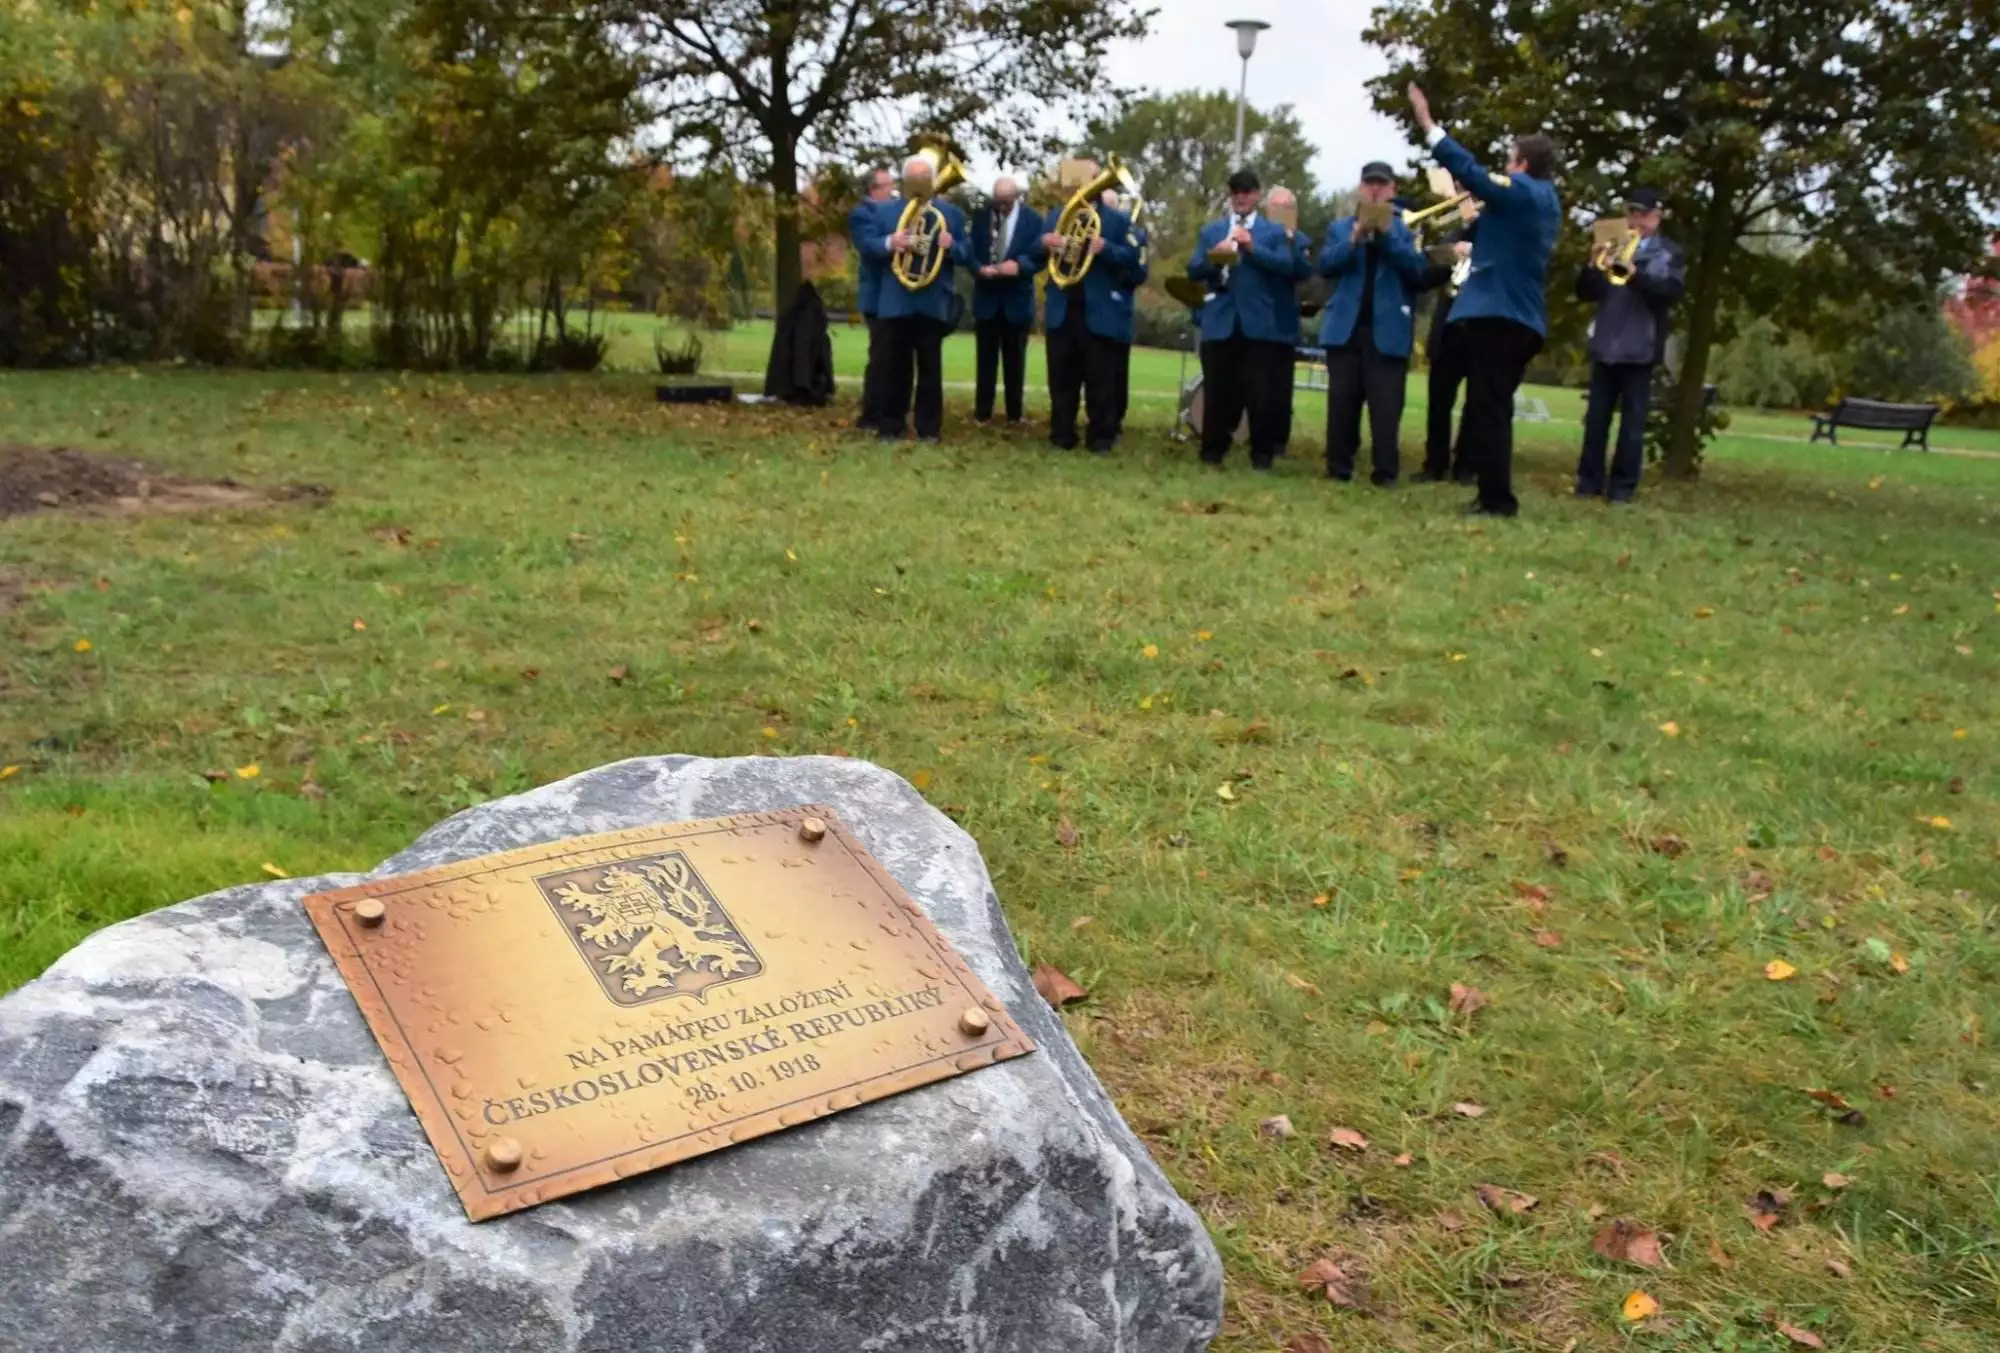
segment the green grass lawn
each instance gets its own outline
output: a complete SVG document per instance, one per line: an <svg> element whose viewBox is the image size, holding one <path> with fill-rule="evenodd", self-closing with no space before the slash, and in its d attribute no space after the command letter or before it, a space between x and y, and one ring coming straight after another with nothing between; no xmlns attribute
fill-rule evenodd
<svg viewBox="0 0 2000 1353"><path fill-rule="evenodd" d="M1341 1350L1790 1350L1781 1321L1843 1349L1988 1353L2000 1344L2000 887L2000 463L1724 438L1700 487L1656 486L1622 512L1565 497L1574 426L1524 428L1523 518L1468 522L1457 490L1331 487L1305 447L1273 477L1203 472L1163 437L1175 358L1150 353L1128 448L1101 462L967 429L959 391L943 448L886 449L842 433L849 412L657 407L643 376L525 380L126 372L0 375L0 440L101 447L187 474L330 485L332 501L125 520L50 513L0 521L0 774L0 935L0 986L26 980L93 928L228 883L370 866L451 810L626 755L849 753L898 769L979 837L1025 955L1067 969L1093 993L1067 1020L1129 1119L1212 1229L1230 1269L1224 1353L1269 1353L1314 1330ZM1671 1268L1642 1272L1593 1255L1592 1235L1621 1216L1660 1229ZM1370 1278L1372 1314L1336 1310L1294 1276L1334 1250ZM1637 1289L1663 1304L1666 1324L1629 1332L1618 1308ZM1790 1195L1774 1229L1753 1227L1745 1203L1764 1190ZM1486 1184L1538 1198L1528 1211L1481 1207ZM1849 1125L1805 1090L1837 1091L1865 1117ZM1334 1127L1365 1135L1366 1152L1328 1147ZM1483 1009L1452 1009L1453 984L1479 989ZM1259 1134L1281 1112L1297 1136Z"/></svg>

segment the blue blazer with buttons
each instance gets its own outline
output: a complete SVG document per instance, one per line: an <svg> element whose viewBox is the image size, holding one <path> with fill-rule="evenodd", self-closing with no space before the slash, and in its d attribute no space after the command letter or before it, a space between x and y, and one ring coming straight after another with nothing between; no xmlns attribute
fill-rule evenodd
<svg viewBox="0 0 2000 1353"><path fill-rule="evenodd" d="M1375 245L1379 255L1375 275L1371 329L1376 350L1384 356L1408 358L1414 346L1413 302L1426 272L1426 258L1417 248L1414 235L1398 217ZM1341 347L1352 341L1367 282L1366 241L1356 244L1352 238L1355 217L1350 216L1333 224L1319 257L1319 273L1338 280L1321 319L1319 341L1323 347Z"/></svg>
<svg viewBox="0 0 2000 1353"><path fill-rule="evenodd" d="M1288 240L1284 228L1260 216L1252 228L1252 247L1230 268L1227 286L1220 285L1224 269L1208 261L1207 253L1229 235L1230 221L1222 218L1202 228L1188 266L1188 276L1209 285L1215 297L1203 306L1199 322L1202 341L1222 341L1238 335L1254 340L1297 345L1300 333L1297 283L1313 273L1306 238L1301 231Z"/></svg>
<svg viewBox="0 0 2000 1353"><path fill-rule="evenodd" d="M1545 285L1548 262L1557 241L1561 220L1561 204L1553 185L1523 173L1490 174L1469 151L1447 135L1432 148L1433 157L1482 203L1470 274L1452 307L1451 321L1490 317L1512 320L1547 336Z"/></svg>
<svg viewBox="0 0 2000 1353"><path fill-rule="evenodd" d="M878 300L878 316L887 320L915 315L926 316L946 325L953 323L956 305L955 267L967 264L972 256L964 212L949 202L931 199L944 215L946 227L954 240L935 281L914 292L902 286L888 270L888 236L892 234L905 204L901 198L882 204L877 225L882 227L868 249L881 251L885 269Z"/></svg>
<svg viewBox="0 0 2000 1353"><path fill-rule="evenodd" d="M1011 325L1032 326L1035 316L1035 269L1032 263L1044 227L1040 215L1023 202L1016 202L1014 227L1002 258L992 258L992 233L993 209L990 203L973 213L970 226L971 266L978 267L1015 260L1021 270L1015 277L974 278L972 307L975 320L1001 318Z"/></svg>
<svg viewBox="0 0 2000 1353"><path fill-rule="evenodd" d="M1135 331L1133 292L1148 276L1143 237L1133 226L1126 212L1100 207L1101 229L1105 244L1082 283L1085 330L1101 338L1128 345L1134 341ZM1068 309L1077 287L1067 291L1050 285L1045 292L1045 323L1049 331L1059 330L1067 321ZM1047 266L1048 252L1037 236L1036 269Z"/></svg>
<svg viewBox="0 0 2000 1353"><path fill-rule="evenodd" d="M872 318L878 313L879 296L887 273L888 251L882 245L882 237L892 232L895 218L890 215L885 223L882 218L882 205L865 198L850 211L848 219L851 243L859 259L858 292L857 304L862 315Z"/></svg>

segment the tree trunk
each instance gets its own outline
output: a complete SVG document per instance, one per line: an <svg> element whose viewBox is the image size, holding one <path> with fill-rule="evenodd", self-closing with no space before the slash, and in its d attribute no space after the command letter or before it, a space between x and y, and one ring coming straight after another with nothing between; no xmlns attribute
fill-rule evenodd
<svg viewBox="0 0 2000 1353"><path fill-rule="evenodd" d="M1690 296L1686 347L1674 396L1674 409L1662 472L1671 478L1692 479L1699 473L1700 440L1699 431L1704 411L1707 362L1714 343L1726 269L1736 243L1734 172L1724 165L1712 182L1711 198L1702 225L1698 260Z"/></svg>
<svg viewBox="0 0 2000 1353"><path fill-rule="evenodd" d="M775 212L775 312L782 315L790 304L802 281L802 267L797 168L797 150L795 134L788 130L781 136L773 138L772 182Z"/></svg>

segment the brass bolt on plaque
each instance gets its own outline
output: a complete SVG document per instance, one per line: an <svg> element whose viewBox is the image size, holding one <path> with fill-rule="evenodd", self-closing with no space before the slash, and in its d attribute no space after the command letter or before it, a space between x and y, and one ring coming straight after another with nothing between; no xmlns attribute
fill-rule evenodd
<svg viewBox="0 0 2000 1353"><path fill-rule="evenodd" d="M379 898L363 898L354 905L354 916L360 925L370 928L380 927L386 916L386 906Z"/></svg>
<svg viewBox="0 0 2000 1353"><path fill-rule="evenodd" d="M823 840L827 832L826 822L816 817L806 817L800 822L799 831L800 838L809 843L816 843Z"/></svg>
<svg viewBox="0 0 2000 1353"><path fill-rule="evenodd" d="M965 1035L976 1038L985 1035L991 1027L991 1019L984 1010L977 1007L968 1007L961 1014L958 1021L958 1027Z"/></svg>
<svg viewBox="0 0 2000 1353"><path fill-rule="evenodd" d="M495 1140L487 1146L484 1154L487 1167L496 1173L510 1173L519 1167L523 1158L523 1150L520 1142L513 1138L503 1137Z"/></svg>

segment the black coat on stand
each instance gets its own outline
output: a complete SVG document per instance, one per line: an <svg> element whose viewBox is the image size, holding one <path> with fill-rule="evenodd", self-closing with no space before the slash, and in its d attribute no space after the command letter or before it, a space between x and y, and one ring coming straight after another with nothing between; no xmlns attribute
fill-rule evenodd
<svg viewBox="0 0 2000 1353"><path fill-rule="evenodd" d="M767 397L801 405L826 406L835 391L832 353L825 307L813 284L802 282L789 309L778 320L768 365L764 392Z"/></svg>

